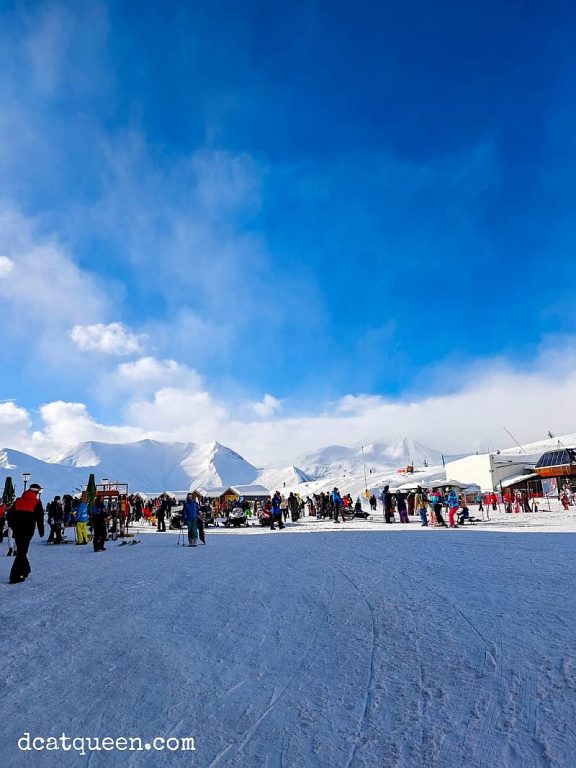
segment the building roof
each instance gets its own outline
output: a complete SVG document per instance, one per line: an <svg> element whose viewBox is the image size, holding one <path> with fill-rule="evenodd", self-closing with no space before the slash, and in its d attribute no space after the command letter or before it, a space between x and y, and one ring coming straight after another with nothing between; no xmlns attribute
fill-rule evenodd
<svg viewBox="0 0 576 768"><path fill-rule="evenodd" d="M537 469L560 466L568 466L572 464L576 464L576 448L563 448L557 450L545 452L536 464Z"/></svg>
<svg viewBox="0 0 576 768"><path fill-rule="evenodd" d="M250 485L241 485L223 486L207 489L203 493L203 495L209 498L218 498L230 491L240 497L250 496L257 497L266 497L271 496L271 491L262 485L256 484Z"/></svg>
<svg viewBox="0 0 576 768"><path fill-rule="evenodd" d="M263 497L271 496L271 491L264 486L257 484L253 484L249 485L237 485L231 486L231 490L235 492L240 496L265 496Z"/></svg>
<svg viewBox="0 0 576 768"><path fill-rule="evenodd" d="M502 488L507 488L516 484L539 477L538 473L528 473L526 474L518 475L511 477L502 480L500 484Z"/></svg>

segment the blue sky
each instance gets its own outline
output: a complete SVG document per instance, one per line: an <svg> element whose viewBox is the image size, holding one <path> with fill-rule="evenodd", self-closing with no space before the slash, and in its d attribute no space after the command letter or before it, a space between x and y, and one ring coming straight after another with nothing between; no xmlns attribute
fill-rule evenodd
<svg viewBox="0 0 576 768"><path fill-rule="evenodd" d="M539 376L550 369L549 358L571 361L576 321L572 309L575 282L573 177L576 169L575 8L569 2L296 2L281 5L247 1L110 3L76 2L3 2L0 11L1 74L0 227L0 296L7 325L3 347L3 396L9 401L4 439L43 441L53 425L41 409L52 402L83 404L92 425L154 431L158 422L138 423L142 404L154 404L161 422L158 394L167 388L206 396L220 419L200 433L220 432L223 411L228 421L308 418L332 411L347 396L402 404L455 395L502 368L514 375ZM144 359L151 379L146 390L125 367ZM555 429L576 428L574 414L547 413ZM401 422L374 424L375 431L402 431ZM21 301L33 302L40 291L43 306L22 312Z"/></svg>

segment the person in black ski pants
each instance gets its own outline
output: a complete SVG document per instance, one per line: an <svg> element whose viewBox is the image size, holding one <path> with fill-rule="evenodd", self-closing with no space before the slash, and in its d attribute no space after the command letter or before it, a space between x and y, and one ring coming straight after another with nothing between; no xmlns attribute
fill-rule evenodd
<svg viewBox="0 0 576 768"><path fill-rule="evenodd" d="M394 522L393 501L392 493L389 491L389 487L390 486L386 485L383 490L381 497L382 503L384 508L385 520L386 523L390 523Z"/></svg>
<svg viewBox="0 0 576 768"><path fill-rule="evenodd" d="M62 527L64 519L64 511L60 496L55 496L53 501L47 505L48 520L50 527L50 533L48 537L48 543L58 544L62 542Z"/></svg>
<svg viewBox="0 0 576 768"><path fill-rule="evenodd" d="M96 499L92 512L93 544L94 552L105 551L106 531L107 513L103 501L100 499Z"/></svg>
<svg viewBox="0 0 576 768"><path fill-rule="evenodd" d="M204 525L206 516L208 511L208 505L202 502L199 506L197 521L198 533L199 539L202 544L206 545L205 534L205 529Z"/></svg>
<svg viewBox="0 0 576 768"><path fill-rule="evenodd" d="M157 532L166 532L165 518L169 507L168 499L167 495L163 495L160 500L160 503L156 514L158 526L157 527Z"/></svg>
<svg viewBox="0 0 576 768"><path fill-rule="evenodd" d="M38 484L32 484L14 503L7 514L7 521L12 530L17 552L10 574L9 580L11 584L21 583L31 574L31 568L27 556L30 543L37 526L40 537L44 537L44 510L39 495L42 489Z"/></svg>

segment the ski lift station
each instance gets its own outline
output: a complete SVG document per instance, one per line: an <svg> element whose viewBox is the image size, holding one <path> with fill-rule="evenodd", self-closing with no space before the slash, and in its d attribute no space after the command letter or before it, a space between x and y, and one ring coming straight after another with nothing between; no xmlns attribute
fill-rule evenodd
<svg viewBox="0 0 576 768"><path fill-rule="evenodd" d="M446 471L447 477L456 477L463 482L478 485L482 491L498 491L511 484L505 481L514 478L514 484L527 480L535 476L535 468L544 451L534 454L519 453L515 454L507 453L496 453L478 454L446 463Z"/></svg>

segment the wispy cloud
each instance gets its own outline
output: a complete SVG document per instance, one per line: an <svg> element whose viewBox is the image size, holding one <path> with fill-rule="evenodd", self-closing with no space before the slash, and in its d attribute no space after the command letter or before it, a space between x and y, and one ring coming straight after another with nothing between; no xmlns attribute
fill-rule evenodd
<svg viewBox="0 0 576 768"><path fill-rule="evenodd" d="M69 332L70 337L81 351L94 351L112 355L132 355L142 351L147 336L134 333L123 324L116 322L107 324L99 323L88 325L75 325Z"/></svg>

